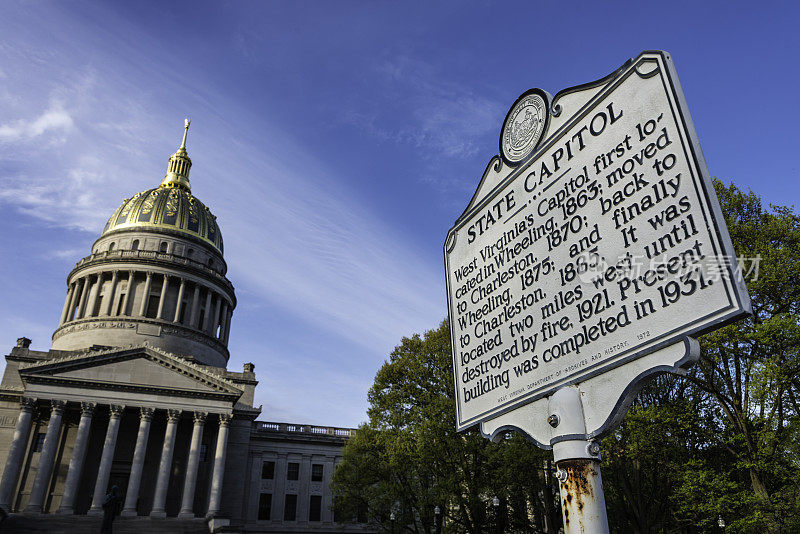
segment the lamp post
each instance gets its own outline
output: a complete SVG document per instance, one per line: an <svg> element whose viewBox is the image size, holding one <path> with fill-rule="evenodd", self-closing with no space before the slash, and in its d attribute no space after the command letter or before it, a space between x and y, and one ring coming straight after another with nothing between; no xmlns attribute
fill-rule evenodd
<svg viewBox="0 0 800 534"><path fill-rule="evenodd" d="M390 513L391 533L392 534L394 534L395 530L395 518L396 518L394 509Z"/></svg>
<svg viewBox="0 0 800 534"><path fill-rule="evenodd" d="M492 500L492 504L494 509L495 523L495 529L498 534L502 533L501 528L499 514L499 509L500 501L498 497L494 496Z"/></svg>
<svg viewBox="0 0 800 534"><path fill-rule="evenodd" d="M441 534L442 526L442 521L441 510L439 506L437 505L434 510L435 518L435 533L437 534Z"/></svg>
<svg viewBox="0 0 800 534"><path fill-rule="evenodd" d="M718 526L722 529L723 533L725 531L726 523L720 514L718 517Z"/></svg>

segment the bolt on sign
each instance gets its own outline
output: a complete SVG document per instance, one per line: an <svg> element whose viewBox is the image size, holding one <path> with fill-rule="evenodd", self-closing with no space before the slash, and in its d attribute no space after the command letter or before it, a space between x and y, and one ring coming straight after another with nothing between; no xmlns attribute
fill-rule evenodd
<svg viewBox="0 0 800 534"><path fill-rule="evenodd" d="M665 51L644 52L598 81L559 91L554 97L539 88L526 91L513 104L502 126L499 155L491 159L469 204L448 234L444 245L448 301L456 390L457 424L459 431L478 424L487 437L509 428L519 429L543 448L551 448L552 437L546 400L561 388L576 386L580 391L585 419L584 439L593 439L610 430L623 416L643 379L657 372L680 372L699 357L695 337L746 315L750 310L749 299L671 58Z"/></svg>

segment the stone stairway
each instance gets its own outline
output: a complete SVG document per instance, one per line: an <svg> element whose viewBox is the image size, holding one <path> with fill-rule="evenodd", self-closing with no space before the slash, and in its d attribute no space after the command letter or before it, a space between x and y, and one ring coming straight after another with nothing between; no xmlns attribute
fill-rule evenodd
<svg viewBox="0 0 800 534"><path fill-rule="evenodd" d="M100 534L101 518L82 515L67 516L47 514L13 514L0 524L0 534ZM147 517L117 517L113 525L113 534L209 534L209 528L204 519L179 519L175 518L161 519L151 519Z"/></svg>

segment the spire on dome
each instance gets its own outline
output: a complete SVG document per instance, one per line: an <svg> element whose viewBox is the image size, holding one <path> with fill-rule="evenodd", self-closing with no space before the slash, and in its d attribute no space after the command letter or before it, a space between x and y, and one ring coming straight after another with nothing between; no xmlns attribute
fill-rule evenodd
<svg viewBox="0 0 800 534"><path fill-rule="evenodd" d="M186 141L189 127L191 123L190 119L186 118L182 142L180 147L169 159L168 171L165 177L161 182L160 187L180 187L190 192L190 185L188 177L190 169L192 164L186 150Z"/></svg>

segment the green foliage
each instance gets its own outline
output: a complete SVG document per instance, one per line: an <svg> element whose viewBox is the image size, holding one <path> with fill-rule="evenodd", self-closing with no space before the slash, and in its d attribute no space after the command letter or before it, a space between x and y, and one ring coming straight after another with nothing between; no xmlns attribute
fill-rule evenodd
<svg viewBox="0 0 800 534"><path fill-rule="evenodd" d="M789 208L773 206L767 210L757 195L717 181L715 187L737 255L743 259L741 263L752 302L753 316L701 337L702 357L686 379L664 375L646 386L619 429L604 440L604 476L610 523L620 532L719 532L718 522L721 517L726 524L726 532L800 532L800 477L798 473L800 390L800 218Z"/></svg>
<svg viewBox="0 0 800 534"><path fill-rule="evenodd" d="M474 430L456 433L453 391L453 374L448 323L444 321L438 329L402 340L378 372L369 394L369 422L361 426L345 448L343 460L333 476L336 514L349 519L366 510L371 521L387 530L391 529L391 515L394 510L396 531L435 532L435 507L439 506L444 518L445 532L496 532L498 517L502 518L500 528L508 532L534 532L544 525L545 497L554 491L548 485L547 454L517 436L509 436L498 443L492 443ZM501 498L498 510L492 510L491 501L494 496ZM528 509L530 502L535 507L532 520ZM549 514L556 516L551 505Z"/></svg>

